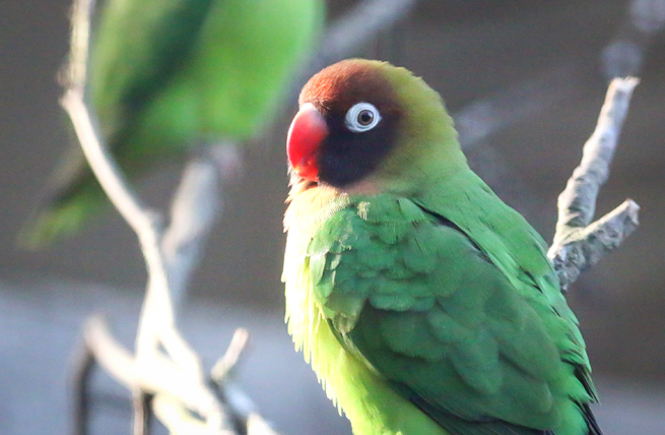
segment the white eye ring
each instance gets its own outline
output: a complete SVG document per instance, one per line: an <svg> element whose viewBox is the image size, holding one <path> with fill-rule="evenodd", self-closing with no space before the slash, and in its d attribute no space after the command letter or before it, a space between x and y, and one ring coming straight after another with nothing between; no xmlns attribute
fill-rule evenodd
<svg viewBox="0 0 665 435"><path fill-rule="evenodd" d="M361 102L356 104L348 110L345 119L345 126L351 131L356 133L365 132L372 129L380 122L381 118L379 111L374 105L366 102Z"/></svg>

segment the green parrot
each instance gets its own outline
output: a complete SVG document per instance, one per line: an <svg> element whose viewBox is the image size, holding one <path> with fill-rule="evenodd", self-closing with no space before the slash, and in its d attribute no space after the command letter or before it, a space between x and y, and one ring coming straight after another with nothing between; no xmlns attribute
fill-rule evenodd
<svg viewBox="0 0 665 435"><path fill-rule="evenodd" d="M141 174L160 160L173 158L204 142L219 141L243 141L255 134L277 110L294 76L317 41L317 35L323 27L324 0L106 0L92 35L89 73L88 94L99 120L101 132L122 169L132 178ZM39 247L62 235L74 232L107 201L100 187L83 158L81 150L76 148L56 175L48 204L22 231L22 241L26 246Z"/></svg>
<svg viewBox="0 0 665 435"><path fill-rule="evenodd" d="M457 133L438 93L408 71L383 62L355 59L339 62L317 73L300 92L300 108L291 125L286 145L293 180L284 221L287 238L283 276L289 332L331 397L350 420L355 435L597 435L601 433L588 404L597 400L590 374L591 369L577 321L560 290L557 277L548 260L544 241L521 215L501 201L469 167L457 141Z"/></svg>

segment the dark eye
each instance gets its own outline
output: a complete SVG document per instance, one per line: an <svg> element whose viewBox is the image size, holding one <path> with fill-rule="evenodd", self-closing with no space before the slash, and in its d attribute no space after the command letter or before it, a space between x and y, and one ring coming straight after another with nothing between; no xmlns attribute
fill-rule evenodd
<svg viewBox="0 0 665 435"><path fill-rule="evenodd" d="M374 113L369 110L362 110L358 115L357 119L358 123L364 126L371 124L374 118Z"/></svg>
<svg viewBox="0 0 665 435"><path fill-rule="evenodd" d="M366 102L361 102L356 104L348 110L345 119L345 126L353 132L364 132L373 129L378 124L381 119L380 113L374 105Z"/></svg>

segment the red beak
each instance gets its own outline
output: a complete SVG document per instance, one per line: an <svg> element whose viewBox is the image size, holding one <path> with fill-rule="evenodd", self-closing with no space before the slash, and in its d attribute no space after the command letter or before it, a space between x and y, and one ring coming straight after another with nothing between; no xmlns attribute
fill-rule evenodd
<svg viewBox="0 0 665 435"><path fill-rule="evenodd" d="M287 156L295 172L302 178L311 181L318 182L318 166L317 162L318 152L321 143L328 134L328 129L325 120L312 104L306 102L301 108L292 121L288 134L287 141Z"/></svg>

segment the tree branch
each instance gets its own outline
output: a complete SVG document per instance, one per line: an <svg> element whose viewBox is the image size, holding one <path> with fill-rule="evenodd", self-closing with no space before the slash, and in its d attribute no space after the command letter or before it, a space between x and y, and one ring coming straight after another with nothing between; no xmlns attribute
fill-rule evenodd
<svg viewBox="0 0 665 435"><path fill-rule="evenodd" d="M228 142L207 147L187 164L171 205L170 224L163 236L161 246L169 274L169 280L171 284L171 295L174 306L178 307L186 291L189 278L199 262L208 233L222 210L221 175L238 173L237 168L241 165L236 145Z"/></svg>
<svg viewBox="0 0 665 435"><path fill-rule="evenodd" d="M154 396L154 408L156 416L169 428L181 429L187 427L200 434L200 427L207 427L207 434L236 433L233 425L230 420L231 416L225 412L214 394L209 394L206 379L193 377L170 359L162 355L154 356L152 360L141 361L115 339L109 330L107 323L102 316L97 315L90 318L84 326L84 342L99 364L116 380L131 391L139 390ZM158 404L166 403L169 410L177 406L180 410L177 415L188 417L175 422L172 415L164 415L157 410ZM238 348L235 340L229 348L227 360L237 361L237 353L242 350ZM215 415L206 422L194 417L189 410L193 410L204 416Z"/></svg>
<svg viewBox="0 0 665 435"><path fill-rule="evenodd" d="M207 234L215 219L219 208L216 163L211 154L192 161L188 166L173 203L171 225L165 233L161 216L145 207L122 175L109 150L102 144L97 123L85 102L86 67L88 54L89 28L93 2L89 0L75 0L72 16L72 40L69 66L65 72L68 89L60 102L70 117L86 158L108 197L137 235L145 258L149 277L136 340L136 357L115 341L101 319L95 317L86 325L85 340L91 354L114 378L138 394L135 404L136 418L135 433L140 434L146 432L150 418L144 395L154 393L156 409L162 409L164 403L179 403L191 421L180 423L188 426L203 426L209 434L234 433L235 429L215 392L209 387L198 356L189 346L176 328L174 300L180 299L192 270L196 264ZM77 425L85 432L85 421ZM164 424L174 424L170 417ZM200 418L194 416L190 411L196 412ZM78 396L86 397L83 391ZM166 418L161 412L158 417Z"/></svg>
<svg viewBox="0 0 665 435"><path fill-rule="evenodd" d="M601 186L608 178L610 164L612 160L623 121L626 115L633 90L638 83L638 79L630 77L623 79L614 79L609 86L604 104L601 110L596 129L584 146L581 163L574 171L558 201L559 214L553 243L548 252L548 256L558 274L563 291L576 280L581 272L595 264L603 257L620 245L623 240L637 227L639 206L632 200L628 200L596 222L590 223L595 213L596 200Z"/></svg>
<svg viewBox="0 0 665 435"><path fill-rule="evenodd" d="M72 376L71 383L73 386L72 393L73 397L72 416L72 431L73 435L87 435L87 424L89 416L89 381L91 377L91 373L95 365L95 357L87 344L84 342L79 351L75 353L74 364L74 370Z"/></svg>

